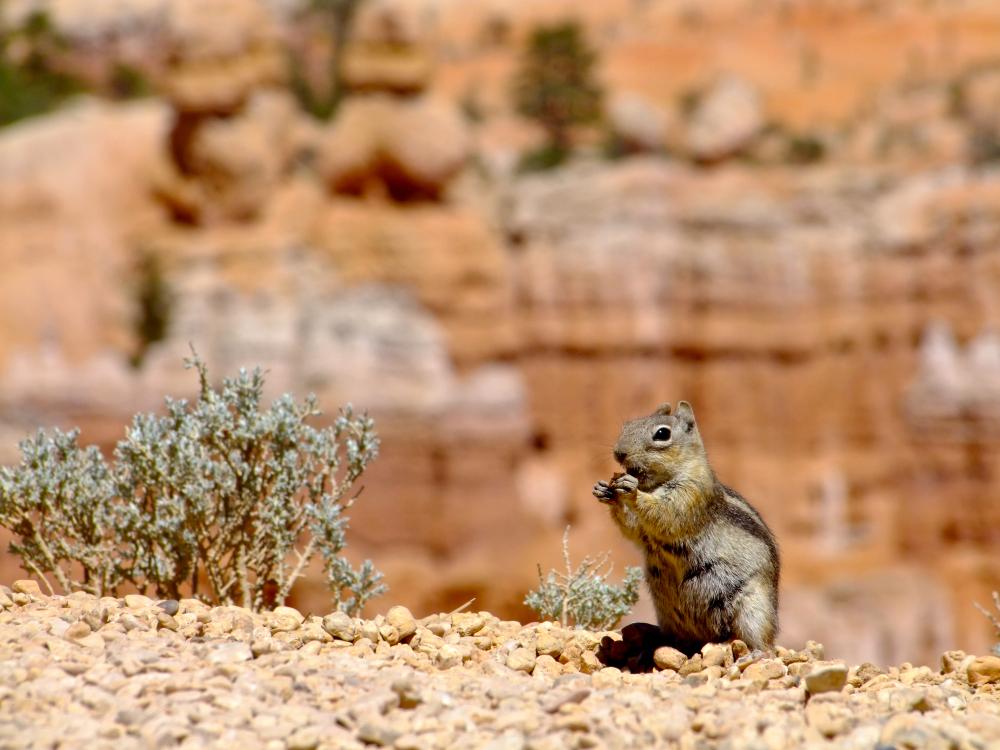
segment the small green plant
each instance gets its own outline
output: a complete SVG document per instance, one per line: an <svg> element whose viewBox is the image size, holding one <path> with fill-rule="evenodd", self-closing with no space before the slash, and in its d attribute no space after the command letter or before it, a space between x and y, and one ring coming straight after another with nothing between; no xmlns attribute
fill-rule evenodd
<svg viewBox="0 0 1000 750"><path fill-rule="evenodd" d="M325 121L333 117L347 92L344 68L347 47L350 42L358 12L366 0L310 0L306 7L309 12L325 25L329 33L331 46L327 80L319 84L310 79L300 58L292 54L289 60L291 88L303 109L317 119Z"/></svg>
<svg viewBox="0 0 1000 750"><path fill-rule="evenodd" d="M298 404L286 393L264 410L260 409L265 379L259 368L224 381L220 391L210 386L206 366L195 356L186 364L198 370L201 391L195 403L167 398L165 415L138 414L115 451L110 467L95 448L78 448L75 433L41 433L21 444L23 459L18 467L0 469L0 523L18 536L11 546L25 568L51 586L46 575L52 575L65 592L83 590L99 595L114 594L124 581L162 597L179 598L185 591L212 604L237 604L259 611L281 605L318 552L337 608L356 614L367 600L386 591L381 576L367 560L356 570L340 555L346 543L347 520L344 513L358 495L349 492L379 448L371 420L344 408L330 427L317 430L306 421L320 414L313 396Z"/></svg>
<svg viewBox="0 0 1000 750"><path fill-rule="evenodd" d="M808 134L793 134L788 137L785 149L785 158L788 163L799 165L818 163L824 159L827 151L825 143L818 137Z"/></svg>
<svg viewBox="0 0 1000 750"><path fill-rule="evenodd" d="M517 163L516 170L519 174L526 174L551 170L565 163L571 155L569 151L551 144L546 144L540 147L529 150L522 154Z"/></svg>
<svg viewBox="0 0 1000 750"><path fill-rule="evenodd" d="M136 349L131 358L131 362L134 367L141 367L149 348L155 343L164 340L167 336L172 315L174 296L165 276L159 255L149 251L144 251L139 254L137 266L137 278L135 286L135 306L133 322Z"/></svg>
<svg viewBox="0 0 1000 750"><path fill-rule="evenodd" d="M121 100L128 100L141 98L149 96L154 92L146 75L139 67L123 61L117 61L111 69L108 80L108 89L113 98Z"/></svg>
<svg viewBox="0 0 1000 750"><path fill-rule="evenodd" d="M558 25L540 27L533 32L514 81L513 96L517 111L524 116L536 120L545 130L548 140L548 147L552 153L568 153L571 147L570 130L573 125L593 123L601 116L602 91L594 79L595 53L589 48L579 23L567 22Z"/></svg>
<svg viewBox="0 0 1000 750"><path fill-rule="evenodd" d="M596 558L586 557L577 568L573 569L569 551L569 526L564 532L562 544L565 572L551 570L544 578L540 565L538 569L540 586L525 597L525 604L539 614L542 619L559 621L563 627L573 626L591 630L606 630L612 627L624 616L629 613L638 600L642 571L637 567L628 567L620 587L607 582L613 566L608 562L609 552Z"/></svg>
<svg viewBox="0 0 1000 750"><path fill-rule="evenodd" d="M994 591L992 595L993 602L998 614L994 614L977 603L975 605L990 622L994 629L994 637L998 640L993 647L993 653L1000 656L1000 615L1000 592Z"/></svg>
<svg viewBox="0 0 1000 750"><path fill-rule="evenodd" d="M0 126L51 111L84 88L82 82L53 65L53 56L66 44L53 28L48 15L41 10L29 15L22 26L8 29L0 16Z"/></svg>

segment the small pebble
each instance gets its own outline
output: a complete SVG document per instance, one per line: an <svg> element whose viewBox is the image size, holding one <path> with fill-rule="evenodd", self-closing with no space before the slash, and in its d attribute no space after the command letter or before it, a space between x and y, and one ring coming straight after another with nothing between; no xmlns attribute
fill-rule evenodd
<svg viewBox="0 0 1000 750"><path fill-rule="evenodd" d="M29 597L42 598L42 593L39 584L35 581L31 579L20 579L13 582L11 589L15 594L22 594Z"/></svg>
<svg viewBox="0 0 1000 750"><path fill-rule="evenodd" d="M833 691L840 691L846 683L848 672L847 668L844 664L830 663L817 665L805 677L805 685L808 692L812 695Z"/></svg>
<svg viewBox="0 0 1000 750"><path fill-rule="evenodd" d="M177 600L170 599L159 602L157 606L167 614L174 617L179 611L180 605Z"/></svg>

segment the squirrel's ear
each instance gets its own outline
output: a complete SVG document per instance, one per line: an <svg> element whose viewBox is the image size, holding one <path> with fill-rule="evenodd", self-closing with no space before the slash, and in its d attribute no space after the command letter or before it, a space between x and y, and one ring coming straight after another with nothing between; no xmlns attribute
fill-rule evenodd
<svg viewBox="0 0 1000 750"><path fill-rule="evenodd" d="M653 412L652 416L670 416L672 409L670 402L666 402L657 407L657 409Z"/></svg>
<svg viewBox="0 0 1000 750"><path fill-rule="evenodd" d="M679 419L683 420L687 423L689 428L695 425L695 418L692 406L686 401L680 401L675 416Z"/></svg>

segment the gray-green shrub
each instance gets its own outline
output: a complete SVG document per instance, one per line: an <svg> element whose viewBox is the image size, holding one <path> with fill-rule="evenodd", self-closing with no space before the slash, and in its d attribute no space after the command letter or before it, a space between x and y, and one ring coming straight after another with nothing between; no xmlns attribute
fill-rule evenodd
<svg viewBox="0 0 1000 750"><path fill-rule="evenodd" d="M997 642L993 645L993 653L1000 656L1000 592L994 591L992 597L997 614L993 613L976 603L976 607L987 617L994 629L994 636Z"/></svg>
<svg viewBox="0 0 1000 750"><path fill-rule="evenodd" d="M592 630L606 630L614 626L621 618L629 613L638 600L642 571L637 567L628 567L622 584L617 586L606 581L612 570L608 552L596 558L586 557L575 570L571 562L568 543L569 527L567 527L562 542L565 571L550 570L545 577L538 566L539 588L530 592L525 599L525 604L537 612L542 619L559 621L564 627L571 626Z"/></svg>
<svg viewBox="0 0 1000 750"><path fill-rule="evenodd" d="M200 394L193 403L167 398L165 415L137 414L108 466L96 448L78 448L75 433L43 432L21 444L23 458L19 467L0 469L0 523L19 537L11 546L27 570L46 581L49 573L65 591L84 590L98 595L113 594L126 581L162 597L176 598L187 592L213 604L234 603L257 610L282 605L317 552L337 608L355 614L367 600L385 591L381 576L367 560L356 570L342 557L352 486L378 451L372 420L345 407L331 426L317 430L306 422L320 414L314 396L299 404L287 393L262 410L264 374L258 369L225 379L219 391L210 386L206 366L196 357L186 363L200 374Z"/></svg>
<svg viewBox="0 0 1000 750"><path fill-rule="evenodd" d="M10 543L10 551L20 556L24 569L47 583L46 574L51 574L66 593L78 589L100 596L115 590L125 577L115 539L117 504L113 501L114 479L97 447L80 448L77 444L77 431L66 433L54 429L50 434L42 431L21 442L22 462L17 468L0 468L0 524L14 532L17 538Z"/></svg>

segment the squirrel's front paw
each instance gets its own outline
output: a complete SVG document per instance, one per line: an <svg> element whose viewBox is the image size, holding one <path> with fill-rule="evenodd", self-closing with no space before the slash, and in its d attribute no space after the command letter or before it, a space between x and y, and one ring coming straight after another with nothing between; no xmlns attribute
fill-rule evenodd
<svg viewBox="0 0 1000 750"><path fill-rule="evenodd" d="M628 474L615 475L608 487L615 492L617 496L624 496L633 495L637 492L639 483L637 478Z"/></svg>
<svg viewBox="0 0 1000 750"><path fill-rule="evenodd" d="M602 480L597 482L593 487L592 492L595 497L602 502L607 503L614 502L617 498L617 493L610 487L608 483Z"/></svg>

